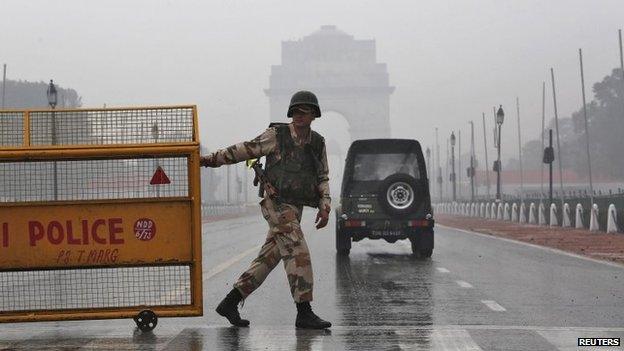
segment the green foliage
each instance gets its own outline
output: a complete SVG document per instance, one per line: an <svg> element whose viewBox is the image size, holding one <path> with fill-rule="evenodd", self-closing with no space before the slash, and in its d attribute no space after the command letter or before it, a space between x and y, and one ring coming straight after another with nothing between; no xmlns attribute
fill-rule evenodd
<svg viewBox="0 0 624 351"><path fill-rule="evenodd" d="M5 91L5 102L4 107L8 109L47 108L48 104L46 92L48 87L48 83L42 82L35 82L7 80ZM58 97L57 108L76 108L82 106L81 98L75 90L70 88L63 88L57 85ZM0 95L2 89L1 80L0 82Z"/></svg>
<svg viewBox="0 0 624 351"><path fill-rule="evenodd" d="M624 148L624 85L621 69L614 69L611 75L607 76L600 82L593 84L594 100L587 104L587 110L590 146L590 153L592 160L592 169L596 174L618 179L624 178L624 159L620 156ZM585 132L583 109L581 108L571 116L575 129L567 135L567 139L575 145L576 152L570 155L574 163L572 167L581 174L585 174L587 169L585 145Z"/></svg>
<svg viewBox="0 0 624 351"><path fill-rule="evenodd" d="M621 155L624 148L624 83L620 68L613 70L611 74L593 86L594 99L586 105L587 109L590 149L590 154L592 162L592 172L595 178L624 179L624 159ZM574 112L570 118L560 118L559 123L562 165L564 169L572 169L582 177L588 177L584 112L582 106L578 111ZM542 156L541 147L541 136L536 140L530 141L523 146L523 155L526 155L525 163L531 168L539 168ZM551 128L555 131L555 123L553 119L547 129ZM545 144L548 145L548 135L546 130L545 139ZM553 136L553 144L556 149L556 136Z"/></svg>

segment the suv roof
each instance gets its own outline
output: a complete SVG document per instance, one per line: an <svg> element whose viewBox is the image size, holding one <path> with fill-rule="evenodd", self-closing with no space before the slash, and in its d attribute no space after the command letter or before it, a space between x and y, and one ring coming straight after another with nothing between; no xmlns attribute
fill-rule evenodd
<svg viewBox="0 0 624 351"><path fill-rule="evenodd" d="M422 153L420 144L418 141L411 139L363 139L354 141L349 149L349 153L400 153L409 152Z"/></svg>

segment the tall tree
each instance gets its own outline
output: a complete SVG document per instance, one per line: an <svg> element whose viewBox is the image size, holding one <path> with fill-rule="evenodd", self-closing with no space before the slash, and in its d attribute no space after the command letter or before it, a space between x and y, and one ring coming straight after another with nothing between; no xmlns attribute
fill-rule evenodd
<svg viewBox="0 0 624 351"><path fill-rule="evenodd" d="M46 92L48 87L48 83L42 82L35 82L8 80L6 81L5 102L5 108L10 109L46 108L48 104ZM81 98L75 90L71 88L64 88L57 85L58 99L58 108L76 108L82 106Z"/></svg>

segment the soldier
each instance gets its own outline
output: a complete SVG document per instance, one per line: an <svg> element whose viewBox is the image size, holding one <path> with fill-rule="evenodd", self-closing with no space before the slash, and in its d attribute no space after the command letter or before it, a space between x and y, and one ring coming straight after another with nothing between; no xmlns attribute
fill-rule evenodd
<svg viewBox="0 0 624 351"><path fill-rule="evenodd" d="M269 226L267 237L257 257L246 271L241 274L233 288L215 309L217 313L227 318L231 324L241 327L249 326L249 321L241 318L236 305L259 287L274 267L283 259L292 296L297 307L296 328L322 329L331 327L331 323L323 320L311 311L310 302L313 298L313 278L310 255L300 224L303 206L317 207L316 228L321 229L327 225L331 201L329 193L328 166L324 138L309 127L314 118L322 116L316 95L308 91L299 91L292 96L287 115L293 122L271 127L253 140L236 144L224 149L218 150L201 158L201 166L214 167L266 156L266 179L269 183L264 185L264 196L260 204L262 213Z"/></svg>

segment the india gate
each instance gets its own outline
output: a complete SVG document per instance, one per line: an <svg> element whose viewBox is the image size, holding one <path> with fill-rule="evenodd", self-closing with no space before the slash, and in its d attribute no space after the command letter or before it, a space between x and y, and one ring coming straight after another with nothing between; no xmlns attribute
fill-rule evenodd
<svg viewBox="0 0 624 351"><path fill-rule="evenodd" d="M270 117L275 118L282 115L285 120L284 112L293 93L299 90L310 90L318 96L323 115L327 112L335 112L344 116L348 123L351 140L374 138L390 138L389 109L389 98L394 89L389 83L387 68L385 63L378 63L376 59L376 46L374 40L359 40L331 25L325 25L313 33L298 40L282 42L281 64L271 66L270 87L264 91L270 100Z"/></svg>

